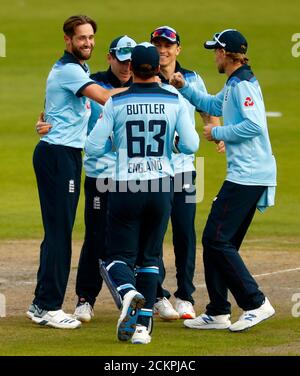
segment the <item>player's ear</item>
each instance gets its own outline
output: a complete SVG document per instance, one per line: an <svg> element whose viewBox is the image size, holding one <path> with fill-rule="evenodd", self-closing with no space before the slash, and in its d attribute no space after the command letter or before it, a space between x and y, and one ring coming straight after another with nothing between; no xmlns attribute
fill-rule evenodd
<svg viewBox="0 0 300 376"><path fill-rule="evenodd" d="M177 45L176 56L178 56L180 54L181 50L181 46L179 45Z"/></svg>
<svg viewBox="0 0 300 376"><path fill-rule="evenodd" d="M64 35L64 40L67 45L70 43L71 39L70 37L65 34Z"/></svg>
<svg viewBox="0 0 300 376"><path fill-rule="evenodd" d="M107 55L107 61L109 65L110 65L113 58L111 54L109 52Z"/></svg>

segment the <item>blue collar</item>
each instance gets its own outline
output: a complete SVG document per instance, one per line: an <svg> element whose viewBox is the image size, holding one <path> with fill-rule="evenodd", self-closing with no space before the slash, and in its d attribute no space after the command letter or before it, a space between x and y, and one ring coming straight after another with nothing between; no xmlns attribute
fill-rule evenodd
<svg viewBox="0 0 300 376"><path fill-rule="evenodd" d="M64 51L64 55L58 60L63 64L67 64L69 63L78 64L82 67L85 72L88 72L88 67L84 62L83 66L79 61L78 58L77 58L71 53L67 51Z"/></svg>
<svg viewBox="0 0 300 376"><path fill-rule="evenodd" d="M250 81L250 80L254 75L254 73L252 71L250 66L246 64L244 64L233 72L229 77L227 80L227 84L233 77L236 77L241 81L245 80Z"/></svg>

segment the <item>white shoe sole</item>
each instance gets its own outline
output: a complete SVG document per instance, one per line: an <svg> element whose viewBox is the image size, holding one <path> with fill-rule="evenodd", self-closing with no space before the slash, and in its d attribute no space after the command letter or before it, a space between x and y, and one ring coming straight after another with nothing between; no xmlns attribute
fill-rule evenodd
<svg viewBox="0 0 300 376"><path fill-rule="evenodd" d="M170 321L177 320L179 319L179 315L175 316L176 315L172 316L163 316L159 314L158 313L158 317L163 320L166 321Z"/></svg>
<svg viewBox="0 0 300 376"><path fill-rule="evenodd" d="M74 313L73 318L74 318L79 321L87 323L91 321L92 320L92 316L90 315L75 315Z"/></svg>
<svg viewBox="0 0 300 376"><path fill-rule="evenodd" d="M29 311L26 312L26 316L28 319L32 319L34 315L35 314Z"/></svg>
<svg viewBox="0 0 300 376"><path fill-rule="evenodd" d="M41 318L33 316L32 319L33 322L42 326L47 326L58 329L76 329L81 327L81 322L75 323L72 325L65 323L57 323Z"/></svg>
<svg viewBox="0 0 300 376"><path fill-rule="evenodd" d="M151 339L132 339L132 344L147 344L151 342Z"/></svg>
<svg viewBox="0 0 300 376"><path fill-rule="evenodd" d="M208 324L198 325L186 322L185 320L184 322L184 326L188 328L202 330L222 330L227 329L231 326L231 322L229 321L228 323L212 324ZM189 321L188 319L187 321Z"/></svg>

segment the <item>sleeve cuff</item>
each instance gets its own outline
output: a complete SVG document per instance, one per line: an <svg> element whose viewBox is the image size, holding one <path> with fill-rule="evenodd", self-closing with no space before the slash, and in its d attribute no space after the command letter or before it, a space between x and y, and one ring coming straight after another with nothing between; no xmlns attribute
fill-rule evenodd
<svg viewBox="0 0 300 376"><path fill-rule="evenodd" d="M217 127L213 127L211 133L214 140L220 141L221 139L218 134L219 132L218 133L218 128L222 128L219 126L215 126Z"/></svg>
<svg viewBox="0 0 300 376"><path fill-rule="evenodd" d="M76 93L77 98L78 97L82 97L83 95L82 96L82 91L87 87L92 84L95 84L95 81L91 81L89 82L88 82L82 86L80 88Z"/></svg>

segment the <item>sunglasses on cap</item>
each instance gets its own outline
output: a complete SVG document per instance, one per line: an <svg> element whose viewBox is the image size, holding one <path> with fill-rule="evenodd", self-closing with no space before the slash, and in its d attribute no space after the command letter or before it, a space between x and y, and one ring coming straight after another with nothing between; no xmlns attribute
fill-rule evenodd
<svg viewBox="0 0 300 376"><path fill-rule="evenodd" d="M236 31L236 29L227 29L221 32L221 33L219 32L214 34L213 39L217 42L223 47L226 47L226 43L220 41L219 39L221 36L222 35L226 32L231 31Z"/></svg>
<svg viewBox="0 0 300 376"><path fill-rule="evenodd" d="M111 47L110 52L118 52L118 55L124 55L131 54L133 50L133 47L114 47L116 48L112 48Z"/></svg>
<svg viewBox="0 0 300 376"><path fill-rule="evenodd" d="M158 37L164 37L168 39L173 42L177 42L178 41L176 32L173 31L169 29L167 29L161 28L163 29L158 29L154 31L151 35L151 40Z"/></svg>

